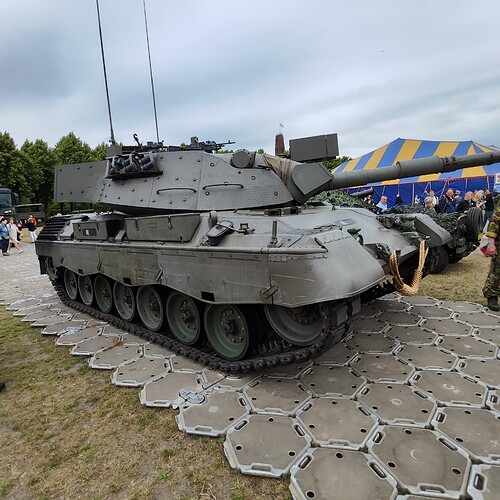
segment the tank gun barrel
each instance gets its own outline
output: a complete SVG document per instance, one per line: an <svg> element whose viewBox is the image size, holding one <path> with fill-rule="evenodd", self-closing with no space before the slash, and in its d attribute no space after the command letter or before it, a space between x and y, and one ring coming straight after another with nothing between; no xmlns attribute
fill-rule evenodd
<svg viewBox="0 0 500 500"><path fill-rule="evenodd" d="M400 161L391 166L384 167L368 170L360 170L345 172L334 174L329 184L328 189L335 189L362 186L374 182L418 176L428 174L450 172L461 169L497 163L500 163L500 152L489 152L470 155L443 157L435 156L410 160Z"/></svg>

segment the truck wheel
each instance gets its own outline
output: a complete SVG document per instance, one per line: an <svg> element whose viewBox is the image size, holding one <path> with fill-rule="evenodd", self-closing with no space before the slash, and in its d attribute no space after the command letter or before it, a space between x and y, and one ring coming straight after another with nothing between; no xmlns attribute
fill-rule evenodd
<svg viewBox="0 0 500 500"><path fill-rule="evenodd" d="M452 256L449 256L449 263L453 264L458 262L463 259L463 255L461 255L457 256L456 254Z"/></svg>
<svg viewBox="0 0 500 500"><path fill-rule="evenodd" d="M473 207L468 210L467 216L465 222L466 231L466 235L467 239L477 240L479 235L482 231L484 223L483 213L481 209L476 207Z"/></svg>
<svg viewBox="0 0 500 500"><path fill-rule="evenodd" d="M438 274L444 271L447 266L449 262L449 255L447 250L445 246L440 246L429 249L429 254L427 258L428 269L430 274Z"/></svg>

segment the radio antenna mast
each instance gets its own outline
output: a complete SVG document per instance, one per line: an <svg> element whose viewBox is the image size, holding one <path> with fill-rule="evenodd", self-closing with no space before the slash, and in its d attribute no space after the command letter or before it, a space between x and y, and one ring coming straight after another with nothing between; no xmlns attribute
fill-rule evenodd
<svg viewBox="0 0 500 500"><path fill-rule="evenodd" d="M148 29L147 17L146 8L146 1L144 0L143 1L144 19L147 45L150 75L152 94L155 122L157 142L159 145L160 141L159 138L158 123L157 114L154 85L151 58Z"/></svg>
<svg viewBox="0 0 500 500"><path fill-rule="evenodd" d="M104 50L102 32L101 25L99 4L99 0L96 0L96 4L98 21L99 32L101 49L103 68L105 84L108 111L110 126L110 142L112 145L116 145L114 134L112 121L110 101L108 85Z"/></svg>

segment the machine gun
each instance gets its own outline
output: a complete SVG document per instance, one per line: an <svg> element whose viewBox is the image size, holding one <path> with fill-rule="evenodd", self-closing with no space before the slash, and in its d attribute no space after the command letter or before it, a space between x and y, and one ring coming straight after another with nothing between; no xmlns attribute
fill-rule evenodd
<svg viewBox="0 0 500 500"><path fill-rule="evenodd" d="M235 143L230 141L219 143L212 141L200 142L196 136L192 136L191 139L191 143L182 148L177 149L173 146L169 146L169 151L186 150L194 150L203 151L207 153L215 153L227 145Z"/></svg>

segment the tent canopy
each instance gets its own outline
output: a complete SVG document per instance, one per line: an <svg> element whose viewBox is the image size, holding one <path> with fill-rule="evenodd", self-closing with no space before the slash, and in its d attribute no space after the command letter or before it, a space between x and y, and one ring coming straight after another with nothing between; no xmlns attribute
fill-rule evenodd
<svg viewBox="0 0 500 500"><path fill-rule="evenodd" d="M430 174L398 180L391 180L370 184L374 189L376 202L381 195L388 195L390 207L394 204L396 195L399 191L402 196L404 203L411 203L417 194L421 199L432 189L438 197L449 188L461 190L462 196L466 190L493 188L493 175L500 170L500 163L491 165L474 167L440 174ZM371 169L393 165L398 161L403 160L415 159L437 155L442 156L459 156L500 150L496 146L485 146L473 141L430 141L399 138L366 154L342 164L336 169L334 173L363 169ZM358 190L351 188L350 192Z"/></svg>

